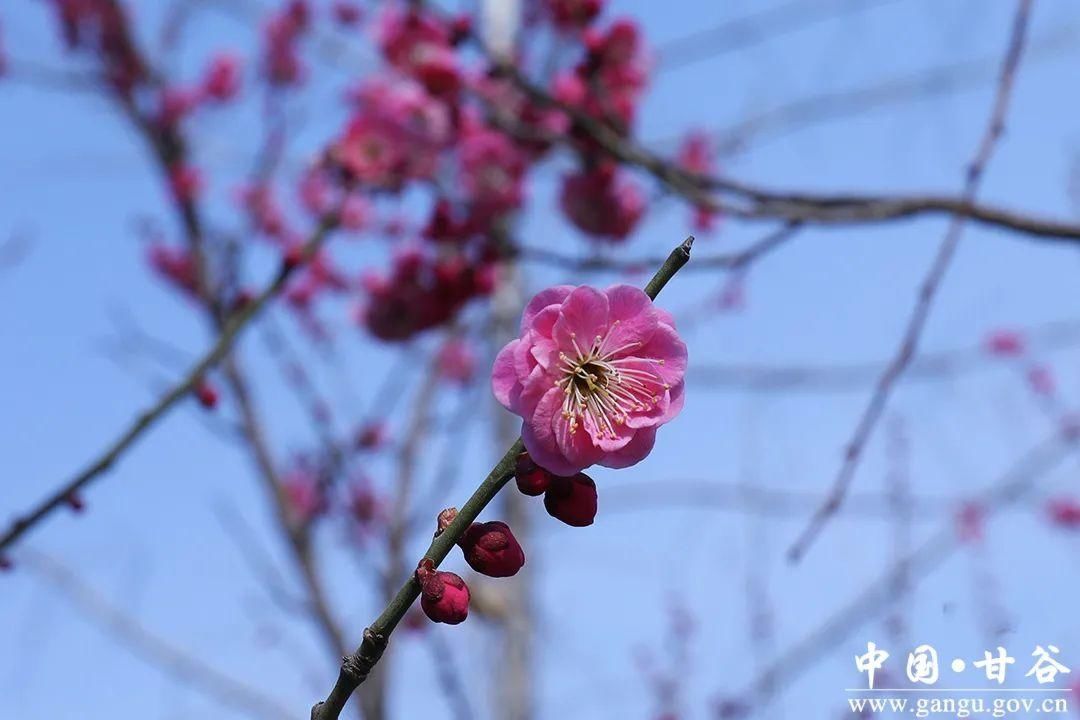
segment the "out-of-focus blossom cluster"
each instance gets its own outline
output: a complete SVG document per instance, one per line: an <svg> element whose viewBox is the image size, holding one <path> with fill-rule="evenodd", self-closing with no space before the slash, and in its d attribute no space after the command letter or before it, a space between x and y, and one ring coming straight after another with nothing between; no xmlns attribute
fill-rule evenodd
<svg viewBox="0 0 1080 720"><path fill-rule="evenodd" d="M395 0L372 6L346 1L280 0L257 21L257 49L251 59L229 49L207 56L199 73L184 80L167 76L132 28L137 5L109 0L50 0L68 46L94 58L109 86L140 119L165 166L165 181L174 200L194 227L210 183L192 148L190 118L203 108L226 105L248 88L266 113L268 143L280 131L279 145L265 147L268 168L290 139L288 122L278 128L274 104L310 86L313 69L323 65L328 31L340 47L368 45L380 58L371 68L342 81L339 130L326 139L295 179L294 191L281 188L281 173L255 172L242 182L234 197L245 218L248 237L269 243L285 263L300 253L313 223L330 216L348 233L380 236L394 245L382 267L367 265L363 272L338 267L338 260L321 254L288 285L287 303L313 328L315 307L324 296L344 295L361 308L357 315L366 332L385 341L402 341L454 319L470 301L490 294L499 262L515 252L515 222L529 201L528 178L559 143L573 152L573 166L561 177L557 206L566 221L590 239L616 244L631 237L649 208L645 187L586 128L596 122L618 138L631 136L648 84L650 61L641 28L631 19L608 16L605 0L542 0L526 8L526 25L512 73L475 41L473 16L453 15L433 5ZM183 243L159 244L148 253L151 267L174 287L195 295L203 269L213 278L227 273L197 267ZM704 135L691 135L672 162L691 173L714 173L713 151ZM712 227L716 216L706 208L695 208L694 225L700 230ZM529 83L549 94L553 103L530 90Z"/></svg>

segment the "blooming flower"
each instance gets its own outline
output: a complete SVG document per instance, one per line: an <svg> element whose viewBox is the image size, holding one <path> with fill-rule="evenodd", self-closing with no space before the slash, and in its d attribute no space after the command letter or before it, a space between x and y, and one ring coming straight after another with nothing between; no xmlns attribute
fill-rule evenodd
<svg viewBox="0 0 1080 720"><path fill-rule="evenodd" d="M627 285L616 285L602 292L589 286L558 286L539 293L524 310L520 337L507 344L495 359L492 382L495 396L503 405L523 418L521 438L535 463L556 474L569 477L594 463L619 468L637 464L652 450L657 428L675 417L683 406L687 353L670 314L655 307L644 291Z"/></svg>

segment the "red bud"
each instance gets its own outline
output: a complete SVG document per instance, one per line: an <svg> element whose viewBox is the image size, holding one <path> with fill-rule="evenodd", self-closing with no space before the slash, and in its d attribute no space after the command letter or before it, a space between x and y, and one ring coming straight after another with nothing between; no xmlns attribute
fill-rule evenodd
<svg viewBox="0 0 1080 720"><path fill-rule="evenodd" d="M528 453L521 453L518 457L515 471L516 483L519 490L524 494L531 496L539 496L546 491L550 483L552 476L549 472L538 466L531 458Z"/></svg>
<svg viewBox="0 0 1080 720"><path fill-rule="evenodd" d="M552 476L551 483L545 494L544 502L547 512L552 516L571 526L582 527L592 524L597 511L597 491L594 481L582 472L572 477L564 477Z"/></svg>
<svg viewBox="0 0 1080 720"><path fill-rule="evenodd" d="M477 572L492 577L507 577L515 575L525 563L525 554L507 524L497 521L482 523L474 523L465 532L459 542L467 562Z"/></svg>
<svg viewBox="0 0 1080 720"><path fill-rule="evenodd" d="M75 492L71 492L65 499L69 507L76 513L81 513L85 508L85 502L82 497L82 496Z"/></svg>
<svg viewBox="0 0 1080 720"><path fill-rule="evenodd" d="M416 576L421 585L421 608L431 621L448 624L458 624L465 620L468 614L470 595L467 585L459 576L453 573L434 570L431 560L424 559L416 570Z"/></svg>
<svg viewBox="0 0 1080 720"><path fill-rule="evenodd" d="M216 407L218 400L218 394L216 389L208 382L204 380L199 380L194 391L198 401L205 409L212 409Z"/></svg>

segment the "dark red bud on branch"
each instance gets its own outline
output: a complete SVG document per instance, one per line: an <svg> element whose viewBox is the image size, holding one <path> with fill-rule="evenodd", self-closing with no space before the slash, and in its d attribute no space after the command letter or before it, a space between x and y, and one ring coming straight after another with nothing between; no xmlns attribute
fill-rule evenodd
<svg viewBox="0 0 1080 720"><path fill-rule="evenodd" d="M432 562L425 558L416 569L416 577L421 586L421 607L427 617L434 622L449 624L458 624L464 621L468 614L470 595L467 585L459 576L453 573L435 570Z"/></svg>
<svg viewBox="0 0 1080 720"><path fill-rule="evenodd" d="M71 492L65 499L69 507L76 513L81 513L85 508L85 502L82 497L76 492Z"/></svg>
<svg viewBox="0 0 1080 720"><path fill-rule="evenodd" d="M552 481L545 494L544 502L547 512L553 517L569 525L576 527L584 527L593 523L597 510L597 491L594 481L582 472L572 477L563 477L553 476Z"/></svg>
<svg viewBox="0 0 1080 720"><path fill-rule="evenodd" d="M304 260L303 245L295 244L287 248L284 253L282 260L284 268L288 271L292 271L303 264Z"/></svg>
<svg viewBox="0 0 1080 720"><path fill-rule="evenodd" d="M519 490L524 494L531 496L538 496L544 493L547 489L553 476L547 471L537 465L531 458L528 453L521 453L518 458L515 470L516 483Z"/></svg>
<svg viewBox="0 0 1080 720"><path fill-rule="evenodd" d="M459 542L467 562L477 572L492 577L507 577L515 575L525 563L525 555L520 545L506 524L498 520L484 523L474 523L465 532Z"/></svg>
<svg viewBox="0 0 1080 720"><path fill-rule="evenodd" d="M196 385L194 391L198 401L205 409L212 409L216 407L219 398L216 388L208 382L204 380L200 380Z"/></svg>

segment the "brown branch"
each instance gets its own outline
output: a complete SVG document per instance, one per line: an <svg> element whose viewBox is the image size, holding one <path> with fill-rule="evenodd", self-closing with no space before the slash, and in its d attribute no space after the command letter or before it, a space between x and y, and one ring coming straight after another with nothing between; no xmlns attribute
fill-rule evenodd
<svg viewBox="0 0 1080 720"><path fill-rule="evenodd" d="M240 333L282 290L299 265L294 263L283 263L268 286L249 303L239 309L224 321L220 334L210 348L187 372L182 379L167 392L152 406L139 415L133 424L126 430L94 461L29 511L15 520L10 528L0 539L0 551L7 549L31 529L55 511L67 505L69 498L76 495L106 471L148 430L190 392L201 379L228 354ZM329 216L321 221L304 247L302 258L305 263L322 244L336 224L336 218Z"/></svg>
<svg viewBox="0 0 1080 720"><path fill-rule="evenodd" d="M258 720L280 719L288 720L291 716L282 703L267 696L262 692L208 665L200 658L178 647L145 627L135 619L108 601L101 592L92 587L70 569L48 556L35 552L26 552L21 556L28 569L61 595L88 621L99 627L134 655L186 686L203 693Z"/></svg>
<svg viewBox="0 0 1080 720"><path fill-rule="evenodd" d="M338 677L326 700L316 703L311 710L311 720L336 720L354 690L361 685L378 662L386 648L390 635L420 594L420 587L414 573L408 579L374 622L364 631L362 643L353 654L344 657ZM512 477L517 458L524 448L519 437L506 452L461 508L455 518L446 529L433 540L423 557L438 567L464 532ZM675 274L689 261L693 238L689 238L675 248L645 287L645 293L654 299Z"/></svg>
<svg viewBox="0 0 1080 720"><path fill-rule="evenodd" d="M965 218L957 215L952 221L932 263L921 284L917 300L894 356L877 381L876 387L845 448L845 457L825 501L812 516L807 526L788 550L789 560L798 562L843 501L852 482L860 460L899 378L904 372L914 356L937 294L954 256L965 225ZM973 202L986 168L1002 135L1028 28L1032 0L1019 0L992 110L986 129L968 169L963 191L963 201Z"/></svg>
<svg viewBox="0 0 1080 720"><path fill-rule="evenodd" d="M1080 240L1080 224L1049 219L988 205L981 205L964 196L823 194L778 191L730 179L687 172L661 155L645 148L579 109L557 100L530 80L515 66L497 63L499 74L509 79L532 101L542 106L558 108L608 156L625 164L642 169L693 205L744 220L776 219L799 223L835 225L865 224L935 215L959 216L987 226L1008 230L1038 238L1074 243ZM493 108L492 121L506 132L515 133L515 125ZM544 139L566 144L570 136L543 135ZM528 132L536 136L537 130L530 128ZM729 196L721 199L719 192Z"/></svg>

